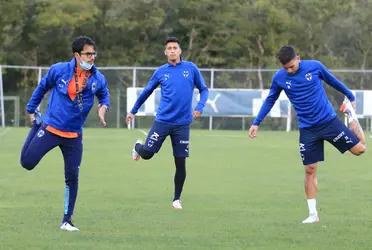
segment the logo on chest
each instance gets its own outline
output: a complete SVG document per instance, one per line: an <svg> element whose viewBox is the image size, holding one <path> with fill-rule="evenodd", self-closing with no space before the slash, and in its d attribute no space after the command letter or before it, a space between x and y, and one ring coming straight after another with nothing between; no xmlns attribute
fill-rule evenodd
<svg viewBox="0 0 372 250"><path fill-rule="evenodd" d="M164 76L164 81L166 81L170 78L170 74L169 73L165 73Z"/></svg>
<svg viewBox="0 0 372 250"><path fill-rule="evenodd" d="M189 76L189 71L188 70L184 70L183 73L184 78L188 78Z"/></svg>
<svg viewBox="0 0 372 250"><path fill-rule="evenodd" d="M289 80L290 81L286 81L286 84L285 82L287 89L291 89L291 81Z"/></svg>
<svg viewBox="0 0 372 250"><path fill-rule="evenodd" d="M63 87L64 89L64 85L65 87L68 83L66 80L62 79L61 78L61 82L58 83L58 88L62 89Z"/></svg>
<svg viewBox="0 0 372 250"><path fill-rule="evenodd" d="M305 78L309 81L313 80L312 79L312 74L311 73L307 73L305 76Z"/></svg>

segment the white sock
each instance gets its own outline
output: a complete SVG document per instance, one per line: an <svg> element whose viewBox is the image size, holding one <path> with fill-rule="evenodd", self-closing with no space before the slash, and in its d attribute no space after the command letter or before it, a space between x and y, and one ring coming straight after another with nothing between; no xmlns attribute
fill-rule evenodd
<svg viewBox="0 0 372 250"><path fill-rule="evenodd" d="M307 199L308 208L309 210L309 214L313 215L317 215L316 203L316 199L314 198L312 199Z"/></svg>
<svg viewBox="0 0 372 250"><path fill-rule="evenodd" d="M350 113L351 115L348 119L350 124L351 123L354 121L358 122L358 119L355 111L354 108L351 108Z"/></svg>
<svg viewBox="0 0 372 250"><path fill-rule="evenodd" d="M357 117L356 112L351 103L348 99L345 98L345 99L344 103L345 101L346 106L349 111L350 117L348 114L348 122L350 123L354 121L358 121Z"/></svg>

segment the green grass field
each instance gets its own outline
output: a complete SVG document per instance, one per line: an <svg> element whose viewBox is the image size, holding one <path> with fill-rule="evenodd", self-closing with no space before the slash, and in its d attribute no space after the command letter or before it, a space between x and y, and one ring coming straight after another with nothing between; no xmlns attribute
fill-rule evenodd
<svg viewBox="0 0 372 250"><path fill-rule="evenodd" d="M28 129L5 128L0 131L0 249L372 249L372 154L368 152L359 158L348 153L342 155L327 143L326 150L326 160L319 168L319 185L318 206L321 222L313 225L303 225L299 222L307 216L307 208L303 190L303 170L298 152L298 132L261 132L256 140L249 140L245 131L214 131L192 130L190 150L191 156L187 162L187 178L183 194L183 211L176 211L171 208L174 167L170 144L167 140L161 151L150 161L133 162L129 156L135 138L143 137L142 132L116 129L86 129L84 136L84 153L81 167L79 192L75 212L74 221L81 231L76 233L62 232L58 228L63 211L64 176L62 156L58 147L48 154L33 171L29 172L21 168L18 162L19 152Z"/></svg>

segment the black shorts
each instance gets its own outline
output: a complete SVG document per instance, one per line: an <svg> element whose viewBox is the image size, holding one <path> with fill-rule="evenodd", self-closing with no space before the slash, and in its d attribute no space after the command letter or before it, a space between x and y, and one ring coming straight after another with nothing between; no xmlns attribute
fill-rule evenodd
<svg viewBox="0 0 372 250"><path fill-rule="evenodd" d="M354 146L359 143L359 140L354 133L341 122L338 118L335 118L330 121L320 125L314 126L307 128L300 128L299 147L301 157L304 165L312 164L324 160L324 140L328 141L342 153L343 153L349 150Z"/></svg>
<svg viewBox="0 0 372 250"><path fill-rule="evenodd" d="M156 153L159 151L164 141L168 135L172 138L171 139L173 150L173 155L176 157L189 157L189 145L190 129L190 125L173 125L157 121L154 122L144 145L144 149L151 152Z"/></svg>

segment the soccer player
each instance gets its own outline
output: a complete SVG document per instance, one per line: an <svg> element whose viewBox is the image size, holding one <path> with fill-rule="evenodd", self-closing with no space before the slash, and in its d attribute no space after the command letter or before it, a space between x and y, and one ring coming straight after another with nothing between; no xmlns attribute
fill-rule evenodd
<svg viewBox="0 0 372 250"><path fill-rule="evenodd" d="M180 44L177 38L173 37L168 37L165 42L165 50L164 52L168 62L157 69L138 98L131 111L127 115L126 120L128 124L133 120L138 110L159 84L161 89L161 98L156 117L145 143L143 144L138 140L135 144L132 153L133 160L138 160L141 158L147 160L160 150L162 144L168 135L170 136L173 148L173 152L176 169L174 180L175 190L172 205L175 209L183 209L180 198L186 176L186 159L189 155L189 143L190 125L193 118L199 118L208 98L208 89L200 72L196 65L191 62L182 60ZM192 112L192 99L195 86L199 90L200 96L200 100Z"/></svg>
<svg viewBox="0 0 372 250"><path fill-rule="evenodd" d="M283 67L274 74L269 94L250 128L248 133L250 138L255 138L260 124L271 109L283 89L297 113L300 134L299 139L299 149L302 159L305 171L305 191L309 212L309 216L301 223L315 223L320 221L316 207L317 181L317 170L318 162L324 160L324 140L328 141L342 153L349 151L355 155L360 155L366 151L366 143L364 133L358 122L354 109L356 106L355 98L351 91L328 70L321 62L314 60L300 60L293 47L289 46L283 46L279 51L277 56ZM343 106L343 112L347 114L351 130L344 125L337 117L323 87L322 80L346 96Z"/></svg>
<svg viewBox="0 0 372 250"><path fill-rule="evenodd" d="M103 74L99 72L94 63L96 56L96 44L90 37L84 36L80 36L75 39L72 44L73 59L68 62L63 62L52 65L47 73L42 79L34 91L27 105L26 110L30 117L32 123L32 127L23 146L20 159L21 164L26 170L33 170L45 154L52 149L58 146L61 150L64 160L65 186L65 190L64 213L60 229L68 231L80 231L77 227L73 225L72 220L78 189L78 179L83 150L82 137L82 127L90 110L94 103L94 95L98 98L99 103L98 108L98 116L102 125L106 127L105 114L109 106L109 93L106 79ZM48 105L43 118L38 110L38 106L41 102L44 96L50 90Z"/></svg>

